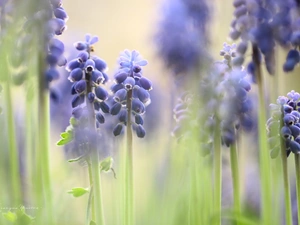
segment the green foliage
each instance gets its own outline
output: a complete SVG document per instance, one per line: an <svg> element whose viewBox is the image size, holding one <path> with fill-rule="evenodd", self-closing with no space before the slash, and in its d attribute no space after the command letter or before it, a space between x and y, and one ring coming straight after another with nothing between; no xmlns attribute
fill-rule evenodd
<svg viewBox="0 0 300 225"><path fill-rule="evenodd" d="M113 168L112 167L113 163L113 159L112 157L108 157L106 158L100 162L100 171L107 172L109 172L111 170L113 173L115 178L116 178L116 174Z"/></svg>
<svg viewBox="0 0 300 225"><path fill-rule="evenodd" d="M25 208L22 206L14 212L9 211L6 213L4 213L2 214L5 219L15 225L29 225L33 224L34 218L27 214L26 215Z"/></svg>
<svg viewBox="0 0 300 225"><path fill-rule="evenodd" d="M66 129L64 133L63 131L60 135L61 138L57 143L58 146L62 146L67 144L71 142L73 139L73 130L75 125L76 127L77 122L75 118L73 117L71 117L69 121L70 124Z"/></svg>
<svg viewBox="0 0 300 225"><path fill-rule="evenodd" d="M73 188L66 193L72 194L74 197L79 197L89 192L89 189L88 188L76 187L74 188Z"/></svg>

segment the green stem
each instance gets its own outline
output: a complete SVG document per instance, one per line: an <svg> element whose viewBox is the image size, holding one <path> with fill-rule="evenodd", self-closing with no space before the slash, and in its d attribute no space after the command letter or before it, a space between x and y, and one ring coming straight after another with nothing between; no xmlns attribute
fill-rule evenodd
<svg viewBox="0 0 300 225"><path fill-rule="evenodd" d="M132 129L131 127L132 123L131 119L132 109L132 90L127 91L127 108L128 116L126 128L127 140L127 145L126 151L124 155L124 169L125 173L124 180L125 178L124 195L124 221L126 225L133 225L134 223L134 199L133 194L134 190L133 179L133 143L132 145L133 140Z"/></svg>
<svg viewBox="0 0 300 225"><path fill-rule="evenodd" d="M39 121L38 130L39 135L38 146L38 153L39 157L35 160L41 161L40 162L41 177L38 178L42 180L43 187L41 191L44 193L45 203L47 206L47 212L48 224L53 224L54 220L55 222L53 211L53 207L52 186L50 176L49 153L49 148L50 126L50 110L49 106L50 104L49 93L47 85L44 74L46 69L45 56L44 52L40 51L38 61L39 68L38 81L39 84L38 89L39 94L38 95L38 117Z"/></svg>
<svg viewBox="0 0 300 225"><path fill-rule="evenodd" d="M95 148L92 154L91 161L91 167L93 178L93 185L94 201L94 205L96 224L99 225L104 225L104 218L102 200L102 193L100 171L100 166L98 153Z"/></svg>
<svg viewBox="0 0 300 225"><path fill-rule="evenodd" d="M91 191L93 187L93 176L92 171L91 160L90 157L87 161L88 167L89 180L90 186L90 199L88 203L89 211L90 213L90 209L91 207L92 215L91 219L94 221L96 220L95 215L94 196L92 192ZM87 217L89 217L89 213L87 213Z"/></svg>
<svg viewBox="0 0 300 225"><path fill-rule="evenodd" d="M214 187L215 185L214 192L214 209L216 213L216 224L221 224L221 210L222 198L221 194L222 188L222 162L221 147L221 143L220 136L221 138L220 129L220 123L218 119L216 117L216 123L214 137Z"/></svg>
<svg viewBox="0 0 300 225"><path fill-rule="evenodd" d="M286 213L285 212L286 221L286 225L292 225L292 216L290 192L289 176L288 171L287 156L285 142L280 136L281 155L282 169L283 173L284 185L285 203L285 207ZM284 123L282 118L281 117L280 123L280 127L282 127ZM283 114L283 109L282 112Z"/></svg>
<svg viewBox="0 0 300 225"><path fill-rule="evenodd" d="M298 154L294 154L295 159L296 179L296 186L297 190L296 188L297 198L297 211L298 221L300 221L300 162L300 158Z"/></svg>
<svg viewBox="0 0 300 225"><path fill-rule="evenodd" d="M89 137L88 150L90 154L89 165L89 171L90 184L91 184L93 188L92 213L92 218L94 218L97 225L104 225L104 217L102 201L101 176L100 178L100 163L97 146L98 146L98 142L96 145L91 142L95 141L97 141ZM93 103L89 103L87 100L87 106L89 122L88 126L91 131L92 132L96 132L95 127L95 112L94 108ZM86 72L88 73L84 74L86 75L87 87L86 95L86 99L88 99L88 93L92 92L93 82L91 78L91 73ZM91 177L90 175L91 173L92 175Z"/></svg>
<svg viewBox="0 0 300 225"><path fill-rule="evenodd" d="M255 66L255 74L258 86L259 96L258 119L258 133L259 141L260 175L261 188L262 204L262 224L271 224L272 218L272 212L271 214L272 208L270 207L272 204L272 198L271 181L270 160L268 148L266 128L265 129L266 119L265 99L263 79L261 70L260 61L259 51L257 45L253 43L252 45L253 59Z"/></svg>
<svg viewBox="0 0 300 225"><path fill-rule="evenodd" d="M198 186L200 170L199 172L199 166L198 166L200 162L199 156L199 152L196 151L200 149L195 149L194 145L193 147L190 162L190 178L191 182L190 187L191 188L190 193L190 207L189 214L190 212L189 220L191 225L196 224L200 224L200 218L201 214L199 211L199 207L201 204L200 193L199 184Z"/></svg>
<svg viewBox="0 0 300 225"><path fill-rule="evenodd" d="M239 172L238 157L237 147L237 143L235 141L230 147L230 152L231 170L232 178L233 192L234 210L237 215L240 215L241 211L240 192Z"/></svg>
<svg viewBox="0 0 300 225"><path fill-rule="evenodd" d="M6 109L8 128L8 145L9 151L10 167L12 191L13 194L11 195L13 204L17 206L18 205L22 202L21 185L21 181L19 167L19 156L17 146L17 142L16 144L17 139L15 131L14 116L13 108L12 103L11 89L10 82L9 78L7 78L5 87L4 87L6 99Z"/></svg>

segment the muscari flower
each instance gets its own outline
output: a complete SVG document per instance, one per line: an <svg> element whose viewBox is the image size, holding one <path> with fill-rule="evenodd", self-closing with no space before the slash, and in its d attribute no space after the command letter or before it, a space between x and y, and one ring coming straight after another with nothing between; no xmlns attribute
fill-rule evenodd
<svg viewBox="0 0 300 225"><path fill-rule="evenodd" d="M207 42L206 33L206 26L209 15L209 11L205 0L175 0L167 1L165 6L163 9L163 17L156 35L156 40L159 54L165 62L166 66L170 68L176 75L191 71L198 65L200 58L204 59L207 57L204 51Z"/></svg>
<svg viewBox="0 0 300 225"><path fill-rule="evenodd" d="M274 74L274 60L275 62L274 54L276 42L283 47L294 48L288 54L286 62L283 66L283 70L286 72L293 70L296 64L299 62L297 54L295 54L294 49L298 52L297 47L299 47L299 32L300 28L299 17L297 19L293 14L293 9L297 6L294 1L274 1L244 0L235 0L233 4L235 8L234 14L235 18L232 22L231 25L230 37L234 40L241 39L241 42L238 44L237 49L238 56L244 57L247 49L248 42L256 44L261 54L266 66L267 71L271 74ZM250 62L248 66L248 72L251 72L254 76L255 67L253 62Z"/></svg>
<svg viewBox="0 0 300 225"><path fill-rule="evenodd" d="M74 95L72 102L72 107L73 109L72 114L76 119L81 120L85 120L87 116L87 104L92 104L94 112L96 127L105 122L105 118L103 113L110 113L110 108L106 102L108 98L108 93L104 87L104 84L107 82L108 78L107 74L105 73L106 67L106 63L100 58L91 54L94 50L93 45L98 41L98 37L87 34L84 41L76 42L74 45L79 52L76 58L68 62L65 69L70 73L68 78L73 84L71 88L71 94Z"/></svg>
<svg viewBox="0 0 300 225"><path fill-rule="evenodd" d="M280 150L280 137L284 140L287 156L292 152L295 154L300 154L300 94L293 90L286 95L288 96L282 96L278 97L276 104L272 104L270 105L272 113L271 117L267 120L268 140L271 150L271 157L276 158Z"/></svg>
<svg viewBox="0 0 300 225"><path fill-rule="evenodd" d="M219 54L225 58L221 61L214 64L209 75L203 78L201 86L201 94L205 104L200 106L195 106L195 95L189 92L184 92L180 97L174 111L174 117L176 121L176 126L172 134L179 139L190 136L188 130L191 130L192 126L202 126L199 129L201 143L204 150L203 154L206 154L213 144L213 135L214 129L221 129L221 137L222 143L228 147L236 141L236 134L237 130L251 131L253 124L251 99L248 97L248 93L251 89L251 87L247 73L236 61L236 44L230 45L224 43L223 48ZM199 112L197 114L198 118L193 118L192 111L192 107L197 107ZM216 121L217 119L220 123L220 128L215 127ZM203 124L199 123L204 120L207 121Z"/></svg>
<svg viewBox="0 0 300 225"><path fill-rule="evenodd" d="M119 68L114 77L115 84L110 88L113 93L113 99L112 106L110 111L112 115L118 116L118 123L113 130L113 134L116 136L120 135L123 131L124 127L128 125L128 103L131 104L131 117L135 119L131 119L131 125L134 130L139 138L143 138L146 134L145 130L143 126L143 116L146 112L146 108L151 102L149 91L152 90L152 85L151 81L144 77L143 74L142 67L147 65L147 61L143 59L139 53L134 50L130 52L129 50L125 50L125 51L121 53L118 60Z"/></svg>

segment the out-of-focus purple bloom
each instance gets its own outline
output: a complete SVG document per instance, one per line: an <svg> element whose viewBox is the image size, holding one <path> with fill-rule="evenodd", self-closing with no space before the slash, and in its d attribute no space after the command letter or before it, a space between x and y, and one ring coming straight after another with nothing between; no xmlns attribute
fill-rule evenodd
<svg viewBox="0 0 300 225"><path fill-rule="evenodd" d="M235 0L233 4L235 8L234 14L235 18L231 24L231 30L229 35L233 40L242 39L238 47L239 51L236 52L243 58L246 51L245 45L249 42L255 44L258 48L263 57L264 63L268 72L274 75L275 67L274 62L275 64L274 52L276 43L281 46L290 48L292 45L295 50L290 50L295 52L300 43L299 34L300 24L297 24L298 18L293 15L294 8L297 7L296 1L290 0L285 1L281 0L277 1L244 0ZM282 68L286 72L292 71L298 62L296 54L291 55L289 53L286 61ZM252 66L251 69L256 70Z"/></svg>
<svg viewBox="0 0 300 225"><path fill-rule="evenodd" d="M181 74L195 69L202 57L206 59L205 46L207 42L206 31L206 26L209 15L209 11L205 0L173 0L171 1L167 1L163 9L163 16L156 35L156 39L159 54L165 62L166 66L173 70L174 74Z"/></svg>

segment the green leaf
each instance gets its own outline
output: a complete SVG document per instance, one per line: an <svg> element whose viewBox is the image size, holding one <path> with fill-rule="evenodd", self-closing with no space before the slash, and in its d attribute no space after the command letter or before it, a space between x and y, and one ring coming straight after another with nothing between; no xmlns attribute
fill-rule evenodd
<svg viewBox="0 0 300 225"><path fill-rule="evenodd" d="M10 211L6 212L8 213L2 213L3 217L7 220L14 223L15 222L17 221L17 217L16 213L14 213Z"/></svg>
<svg viewBox="0 0 300 225"><path fill-rule="evenodd" d="M95 221L91 220L89 224L90 225L96 225Z"/></svg>
<svg viewBox="0 0 300 225"><path fill-rule="evenodd" d="M67 144L71 142L73 140L70 138L66 139L60 139L57 143L58 146L62 146Z"/></svg>
<svg viewBox="0 0 300 225"><path fill-rule="evenodd" d="M66 139L70 137L70 133L68 132L64 132L60 134L60 135L62 139Z"/></svg>
<svg viewBox="0 0 300 225"><path fill-rule="evenodd" d="M83 156L80 156L74 159L69 159L68 162L76 162L80 160L85 157L85 155L81 155Z"/></svg>
<svg viewBox="0 0 300 225"><path fill-rule="evenodd" d="M25 208L23 205L21 208L20 206L20 210L19 208L16 213L17 215L17 219L16 224L19 225L28 225L32 224L32 223L34 219L34 218L29 215L25 213Z"/></svg>
<svg viewBox="0 0 300 225"><path fill-rule="evenodd" d="M100 170L105 172L109 172L109 170L111 170L113 162L113 158L112 157L108 157L106 158L100 162Z"/></svg>
<svg viewBox="0 0 300 225"><path fill-rule="evenodd" d="M75 197L79 197L89 192L88 188L76 187L74 189L73 187L71 191L70 189L67 193L71 194Z"/></svg>

